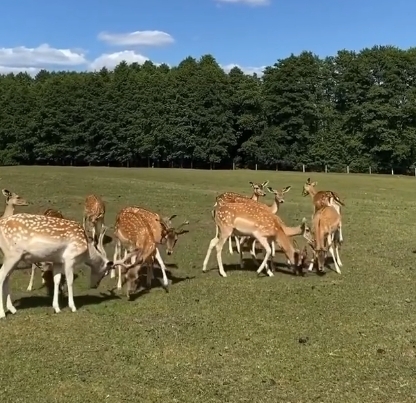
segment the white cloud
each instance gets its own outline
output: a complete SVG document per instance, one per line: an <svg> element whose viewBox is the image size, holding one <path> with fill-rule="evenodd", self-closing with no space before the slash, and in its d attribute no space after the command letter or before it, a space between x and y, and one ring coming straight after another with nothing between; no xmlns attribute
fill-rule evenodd
<svg viewBox="0 0 416 403"><path fill-rule="evenodd" d="M0 48L0 66L15 68L33 68L49 66L75 66L85 64L87 63L84 53L81 51L76 51L69 49L59 49L50 47L48 44L43 44L35 48L28 48L24 46L21 46L13 48Z"/></svg>
<svg viewBox="0 0 416 403"><path fill-rule="evenodd" d="M265 6L270 4L271 2L271 0L215 0L216 2L223 3L239 3L254 6Z"/></svg>
<svg viewBox="0 0 416 403"><path fill-rule="evenodd" d="M98 36L98 39L111 45L120 46L160 46L170 44L174 42L174 38L169 34L162 31L154 30L152 31L138 31L127 33L122 33L118 34L114 33L101 32Z"/></svg>
<svg viewBox="0 0 416 403"><path fill-rule="evenodd" d="M232 68L237 67L243 71L245 73L251 75L255 73L259 76L261 76L263 75L263 71L266 67L267 66L255 67L247 67L241 66L237 64L229 64L221 67L228 73Z"/></svg>
<svg viewBox="0 0 416 403"><path fill-rule="evenodd" d="M90 63L89 70L99 70L104 67L108 68L110 70L114 69L117 65L123 61L125 61L129 64L134 63L142 64L149 59L145 56L130 50L121 51L109 54L107 53L103 54Z"/></svg>
<svg viewBox="0 0 416 403"><path fill-rule="evenodd" d="M12 73L17 74L21 72L27 72L29 75L34 76L41 70L41 68L29 67L13 67L1 66L0 64L0 75L6 74L5 75Z"/></svg>

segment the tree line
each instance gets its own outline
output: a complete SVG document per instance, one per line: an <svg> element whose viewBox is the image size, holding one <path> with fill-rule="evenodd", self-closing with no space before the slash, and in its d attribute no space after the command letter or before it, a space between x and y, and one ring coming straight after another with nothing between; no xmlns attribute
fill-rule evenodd
<svg viewBox="0 0 416 403"><path fill-rule="evenodd" d="M405 50L390 46L376 46L359 52L342 50L333 56L323 58L306 51L278 61L272 66L266 67L263 76L245 74L237 67L226 73L211 55L202 56L199 60L189 57L176 66L156 65L149 61L141 65L122 62L112 72L104 68L100 72L40 71L34 78L25 73L0 75L0 165L29 164L101 165L122 166L166 166L204 168L258 167L270 169L300 170L304 164L309 170L345 171L346 166L353 172L390 172L393 167L397 173L413 172L416 165L416 47Z"/></svg>

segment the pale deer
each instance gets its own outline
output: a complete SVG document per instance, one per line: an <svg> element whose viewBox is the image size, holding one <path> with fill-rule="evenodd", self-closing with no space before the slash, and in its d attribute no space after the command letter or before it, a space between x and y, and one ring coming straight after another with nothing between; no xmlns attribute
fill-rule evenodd
<svg viewBox="0 0 416 403"><path fill-rule="evenodd" d="M32 264L31 271L30 280L27 289L27 291L32 291L33 287L34 277L36 269L37 268L41 269L42 275L42 284L45 284L45 279L48 278L49 274L45 274L46 271L52 271L52 266L53 266L51 262L42 262L40 263ZM62 214L59 210L51 209L53 208L49 208L44 211L43 215L53 217L60 218L64 218Z"/></svg>
<svg viewBox="0 0 416 403"><path fill-rule="evenodd" d="M28 202L26 200L15 193L10 191L6 189L2 189L2 192L6 199L6 207L4 212L1 218L9 217L10 216L14 214L14 210L15 206L28 206Z"/></svg>
<svg viewBox="0 0 416 403"><path fill-rule="evenodd" d="M335 269L338 274L341 274L342 263L339 255L340 237L339 231L342 221L341 216L334 206L330 205L331 206L325 206L315 212L313 220L314 238L310 236L306 238L313 251L313 258L309 266L308 271L312 271L315 261L318 266L318 272L324 272L325 261L328 251L330 252L334 263Z"/></svg>
<svg viewBox="0 0 416 403"><path fill-rule="evenodd" d="M233 192L227 192L223 193L216 197L216 202L214 205L214 209L218 205L223 203L234 202L243 202L248 199L254 201L258 201L260 197L264 197L266 194L263 189L268 185L269 181L266 181L262 183L255 183L250 181L249 183L253 189L253 193L251 197L249 197ZM240 240L235 235L234 238L237 250L240 254ZM232 237L229 237L229 250L230 254L233 254ZM216 228L216 232L218 233L218 228Z"/></svg>
<svg viewBox="0 0 416 403"><path fill-rule="evenodd" d="M84 205L83 220L83 227L87 232L87 224L92 227L92 237L95 241L96 235L101 232L101 228L104 224L105 212L105 204L101 198L102 197L92 194L86 197Z"/></svg>
<svg viewBox="0 0 416 403"><path fill-rule="evenodd" d="M116 248L117 250L122 243L127 250L137 250L141 252L136 255L138 259L132 262L137 265L133 270L129 270L125 276L127 283L127 297L130 298L130 294L134 291L135 286L141 266L147 264L147 287L150 288L151 284L151 275L155 258L161 267L163 279L162 284L166 290L168 286L168 279L166 273L166 267L160 255L153 232L152 226L149 221L136 211L127 208L120 211L117 216L114 231L114 235L117 240ZM119 275L120 289L124 283L121 279L123 271L119 271ZM116 249L115 256L119 253Z"/></svg>
<svg viewBox="0 0 416 403"><path fill-rule="evenodd" d="M288 186L280 190L276 190L268 186L267 189L270 193L274 194L274 200L271 206L266 205L270 210L273 214L277 214L279 212L280 204L284 203L284 195L291 190L291 186ZM250 252L254 260L256 260L256 240L254 239L252 243L251 250ZM271 244L272 256L275 256L275 245L273 241ZM248 238L244 237L240 239L240 245L244 243Z"/></svg>
<svg viewBox="0 0 416 403"><path fill-rule="evenodd" d="M266 268L268 276L274 276L273 272L267 267L267 262L271 254L270 241L275 241L283 251L290 262L296 274L303 269L304 258L301 252L295 248L291 240L285 233L281 225L278 217L269 210L263 207L259 207L258 203L246 203L228 203L217 206L214 212L214 220L219 230L217 236L211 240L208 249L203 265L203 272L206 271L209 258L214 247L216 247L219 272L222 277L227 277L222 262L222 253L223 245L232 234L236 234L240 236L252 236L262 245L266 252L263 260L257 271L258 275Z"/></svg>
<svg viewBox="0 0 416 403"><path fill-rule="evenodd" d="M76 311L73 295L74 266L84 263L91 268L90 283L90 288L97 288L103 278L114 264L123 264L138 251L134 251L124 259L114 263L108 260L102 242L104 230L100 236L97 246L89 240L82 226L78 222L43 215L23 214L16 214L0 220L0 247L4 255L3 264L0 270L0 318L5 318L5 306L13 314L17 312L12 303L9 290L9 280L11 272L16 269L20 262L30 263L53 262L54 292L52 305L56 313L60 312L58 300L59 285L61 278L61 273L65 274L68 290L68 305L72 312Z"/></svg>
<svg viewBox="0 0 416 403"><path fill-rule="evenodd" d="M310 195L312 199L314 211L312 212L315 214L317 210L321 209L322 207L332 205L336 209L339 214L341 214L341 206L345 206L337 193L333 191L317 191L316 188L318 182L312 182L308 177L303 187L302 194L303 197ZM339 242L343 243L342 226L339 229Z"/></svg>
<svg viewBox="0 0 416 403"><path fill-rule="evenodd" d="M116 227L122 227L122 223L117 223L121 218L123 212L131 212L140 216L148 223L152 231L153 238L157 244L165 244L166 248L166 254L171 255L177 242L179 236L188 232L188 231L183 228L190 223L186 220L176 228L172 226L172 219L176 217L176 215L164 218L160 217L160 215L156 213L138 206L132 206L121 209L116 219ZM122 248L123 244L121 238L120 240L115 233L116 241L116 245L114 253L114 261L121 256ZM121 273L119 269L117 288L122 289ZM111 277L115 277L115 271L112 270Z"/></svg>

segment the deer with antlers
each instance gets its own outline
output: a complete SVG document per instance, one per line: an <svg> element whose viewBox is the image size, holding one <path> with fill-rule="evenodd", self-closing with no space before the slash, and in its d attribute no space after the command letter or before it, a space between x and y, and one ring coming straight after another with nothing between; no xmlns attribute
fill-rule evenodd
<svg viewBox="0 0 416 403"><path fill-rule="evenodd" d="M28 206L28 202L17 194L6 189L2 189L2 194L5 196L6 200L6 207L4 212L1 218L5 218L10 216L14 214L15 205L16 206Z"/></svg>
<svg viewBox="0 0 416 403"><path fill-rule="evenodd" d="M318 266L318 272L324 272L324 269L326 257L329 251L333 260L336 272L341 275L341 269L342 263L339 255L340 237L340 231L342 219L340 214L334 206L330 205L331 206L325 206L315 212L313 219L314 238L310 235L305 237L313 252L313 258L309 266L308 271L312 271L315 261Z"/></svg>
<svg viewBox="0 0 416 403"><path fill-rule="evenodd" d="M247 200L258 201L260 197L264 197L266 194L264 191L264 189L270 181L266 181L262 183L255 183L250 181L249 183L253 189L253 193L251 197L249 197L233 192L227 192L223 193L216 197L216 202L214 205L214 209L218 205L223 203L236 202L243 202ZM237 236L234 236L236 246L238 253L240 253L241 245L240 247L241 241ZM233 254L232 239L230 236L229 241L229 250L230 254ZM218 228L217 233L218 235Z"/></svg>
<svg viewBox="0 0 416 403"><path fill-rule="evenodd" d="M227 277L222 262L222 250L225 243L230 236L234 234L253 237L262 245L266 252L263 260L256 273L260 274L265 267L268 276L274 276L273 272L268 268L267 263L271 255L270 241L275 241L283 251L290 262L295 273L302 272L305 258L301 252L295 248L291 240L285 233L281 225L279 218L269 210L254 202L234 203L225 203L216 207L214 211L214 218L218 231L218 235L210 241L208 249L203 265L203 272L206 272L208 261L214 246L216 249L219 272L222 277Z"/></svg>
<svg viewBox="0 0 416 403"><path fill-rule="evenodd" d="M124 259L114 263L108 260L102 243L105 227L100 234L98 245L88 239L83 227L78 222L43 215L23 214L16 214L0 220L0 247L4 255L3 264L0 270L0 319L5 317L6 309L15 315L16 309L12 303L9 288L9 281L12 271L16 269L20 262L30 263L53 262L54 285L53 308L56 313L61 312L58 301L59 285L61 278L61 273L65 274L68 290L68 305L72 312L76 311L73 295L74 266L84 263L91 268L90 283L90 288L96 288L115 263L123 265L138 251L135 251ZM127 270L131 267L126 265Z"/></svg>
<svg viewBox="0 0 416 403"><path fill-rule="evenodd" d="M317 210L321 209L322 207L332 205L336 209L339 214L341 214L341 206L345 206L337 193L333 191L317 191L316 188L318 182L312 182L308 177L303 187L302 194L303 197L310 195L312 199L314 211L313 213L315 214ZM342 226L339 229L339 242L343 243Z"/></svg>
<svg viewBox="0 0 416 403"><path fill-rule="evenodd" d="M179 236L188 232L184 227L190 223L186 220L176 228L172 226L172 220L176 215L166 218L161 218L159 214L137 206L131 206L122 209L117 216L114 233L116 240L116 245L114 253L114 261L121 256L122 246L127 244L127 249L141 241L135 234L132 225L127 221L130 216L124 213L131 213L137 215L142 220L146 222L150 228L153 239L156 244L166 244L166 255L171 255L176 244ZM166 288L168 285L166 274L165 272L166 268L157 248L155 257L160 265L163 276L163 284ZM148 268L147 275L148 288L152 280L153 270ZM121 290L122 286L121 269L119 268L117 288ZM111 275L115 278L115 270ZM135 219L133 225L138 223ZM130 239L127 237L133 237Z"/></svg>
<svg viewBox="0 0 416 403"><path fill-rule="evenodd" d="M42 284L45 284L46 279L50 279L50 273L45 273L52 270L52 265L54 265L50 262L42 262L40 263L32 264L31 271L30 280L27 289L27 291L32 291L33 287L34 278L35 272L37 267L38 268L40 269L42 273ZM60 218L64 218L61 212L61 211L50 208L49 208L44 211L43 215L53 217Z"/></svg>
<svg viewBox="0 0 416 403"><path fill-rule="evenodd" d="M83 220L83 224L84 230L87 230L87 224L92 227L92 236L95 241L97 234L99 234L104 223L105 211L105 204L101 198L95 194L91 194L86 197L84 205Z"/></svg>

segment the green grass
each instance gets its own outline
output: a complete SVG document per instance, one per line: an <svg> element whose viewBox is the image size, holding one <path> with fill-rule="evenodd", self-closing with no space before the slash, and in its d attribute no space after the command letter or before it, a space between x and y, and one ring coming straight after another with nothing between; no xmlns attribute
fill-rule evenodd
<svg viewBox="0 0 416 403"><path fill-rule="evenodd" d="M41 212L48 207L60 208L68 217L81 220L84 195L94 192L102 195L107 203L107 224L113 226L116 212L125 205L138 204L166 215L178 213L178 222L189 219L189 232L180 239L174 254L165 258L165 263L179 266L170 270L173 281L168 294L156 284L150 291L129 302L124 295L110 298L107 290L115 286L115 279L106 278L98 290L87 290L85 278L81 273L74 286L78 311L72 314L63 301L61 314L54 314L38 272L34 292L26 292L30 272L17 270L11 278L12 294L18 311L0 322L0 402L125 402L129 401L194 403L225 402L360 402L414 402L416 398L416 277L413 251L416 247L414 235L416 178L356 175L310 174L320 189L337 190L346 203L343 213L343 232L345 240L341 253L343 265L341 276L328 269L325 276L309 275L303 278L277 272L275 278L257 277L247 253L247 270L238 269L238 254L230 255L226 246L223 253L228 279L218 276L215 255L211 256L208 273L202 274L202 263L210 240L215 232L210 212L217 194L228 190L251 194L248 182L269 180L273 188L293 185L279 214L288 225L297 225L304 215L310 221L312 210L311 199L301 197L302 186L308 174L250 171L205 171L138 169L17 167L0 169L0 185L27 198L32 204L15 211ZM277 260L284 263L283 255L277 254ZM273 196L269 195L264 199L270 204ZM307 343L300 343L299 338L308 338Z"/></svg>

